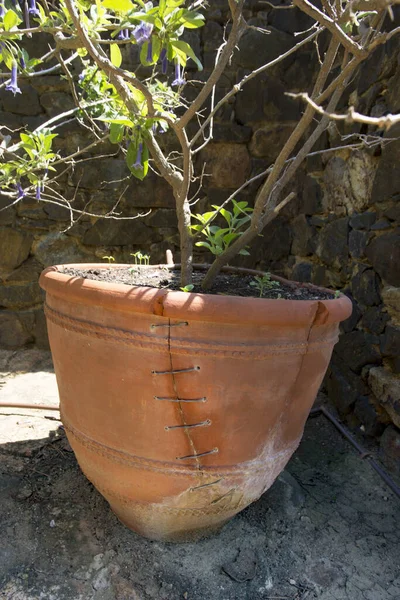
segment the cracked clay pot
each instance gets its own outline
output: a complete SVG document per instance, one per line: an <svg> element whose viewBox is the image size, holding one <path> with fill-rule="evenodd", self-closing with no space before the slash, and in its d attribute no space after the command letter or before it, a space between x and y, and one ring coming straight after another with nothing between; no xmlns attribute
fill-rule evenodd
<svg viewBox="0 0 400 600"><path fill-rule="evenodd" d="M307 417L325 373L337 338L339 323L351 314L351 301L344 296L330 300L288 300L200 294L94 281L65 275L58 266L48 268L41 274L40 285L46 292L46 312L49 336L60 397L62 421L82 471L109 503L118 518L131 529L153 540L191 541L210 534L255 500L270 487L299 444ZM78 268L114 268L109 265L67 265Z"/></svg>

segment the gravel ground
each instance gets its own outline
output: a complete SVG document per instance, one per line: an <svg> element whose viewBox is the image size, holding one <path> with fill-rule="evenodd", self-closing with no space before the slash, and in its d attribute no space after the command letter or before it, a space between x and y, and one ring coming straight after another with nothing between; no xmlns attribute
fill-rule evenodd
<svg viewBox="0 0 400 600"><path fill-rule="evenodd" d="M0 409L0 598L6 600L310 600L400 600L400 525L399 502L365 461L361 460L324 417L309 419L301 446L272 488L259 500L235 518L215 537L193 544L174 545L147 541L125 528L110 511L107 504L81 473L58 421L56 412ZM36 350L14 353L0 350L0 399L5 401L57 404L58 397L49 354Z"/></svg>

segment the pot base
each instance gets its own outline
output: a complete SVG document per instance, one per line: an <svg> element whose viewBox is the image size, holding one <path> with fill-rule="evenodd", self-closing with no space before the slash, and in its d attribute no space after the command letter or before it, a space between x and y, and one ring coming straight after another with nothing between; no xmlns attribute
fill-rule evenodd
<svg viewBox="0 0 400 600"><path fill-rule="evenodd" d="M225 525L231 518L231 516L222 521L219 518L217 523L211 524L196 528L190 529L184 529L184 523L181 519L175 519L173 523L149 522L143 519L143 513L136 519L132 514L132 507L126 510L118 506L110 504L111 509L121 523L139 535L149 540L167 543L192 543L212 536L220 532Z"/></svg>

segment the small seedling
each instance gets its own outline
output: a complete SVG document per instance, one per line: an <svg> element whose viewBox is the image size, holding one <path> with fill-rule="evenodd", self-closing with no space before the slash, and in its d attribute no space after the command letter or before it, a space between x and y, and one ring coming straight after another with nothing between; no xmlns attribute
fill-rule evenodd
<svg viewBox="0 0 400 600"><path fill-rule="evenodd" d="M135 263L135 265L149 265L150 257L150 255L142 254L141 250L136 252L137 253L131 253L130 255L134 257Z"/></svg>
<svg viewBox="0 0 400 600"><path fill-rule="evenodd" d="M271 275L268 271L262 276L256 276L253 281L249 282L251 286L256 288L259 292L261 298L265 292L278 287L280 285L278 281L271 280Z"/></svg>
<svg viewBox="0 0 400 600"><path fill-rule="evenodd" d="M335 300L337 297L338 299L341 294L340 290L336 290L334 294L334 295Z"/></svg>
<svg viewBox="0 0 400 600"><path fill-rule="evenodd" d="M181 291L189 293L190 292L194 289L194 285L193 284L189 284L189 285L180 288Z"/></svg>
<svg viewBox="0 0 400 600"><path fill-rule="evenodd" d="M114 257L110 255L111 256L103 256L102 258L109 261L107 262L110 264L114 262L115 262L115 258Z"/></svg>

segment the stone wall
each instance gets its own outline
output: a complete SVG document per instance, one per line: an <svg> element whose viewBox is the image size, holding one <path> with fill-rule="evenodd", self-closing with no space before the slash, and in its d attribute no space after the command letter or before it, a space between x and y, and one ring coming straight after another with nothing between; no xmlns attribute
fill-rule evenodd
<svg viewBox="0 0 400 600"><path fill-rule="evenodd" d="M388 461L400 456L400 203L400 146L398 126L385 134L364 127L333 124L313 152L326 151L311 155L292 183L297 197L254 243L251 256L238 260L241 265L264 268L300 281L309 281L345 291L354 302L354 314L344 325L326 381L326 390L342 416L370 436L379 437ZM95 149L96 161L77 162L74 169L59 177L60 189L75 207L104 215L117 201L122 214L131 216L152 211L144 217L130 222L83 217L69 229L69 212L61 206L41 204L30 198L0 213L0 345L12 349L31 343L46 347L47 339L38 276L43 267L56 263L102 261L103 256L112 254L118 262L132 262L131 253L140 250L151 254L151 262L163 261L166 248L171 248L178 258L178 234L172 193L168 186L153 173L142 183L129 178L122 156L116 153L116 147L109 144ZM197 161L207 163L203 192L195 209L200 212L208 205L220 203L249 177L271 165L305 107L283 93L309 90L319 66L313 48L306 47L247 85L237 97L221 111L214 128L214 141L203 150ZM247 16L251 24L271 27L267 38L254 30L248 31L217 91L217 99L246 73L291 47L295 32L305 30L311 23L296 10L276 10L267 4L253 1ZM398 40L395 36L384 46L380 47L343 97L342 108L350 101L359 110L376 116L400 110L400 68ZM13 129L27 124L30 129L62 110L74 106L66 82L51 74L22 85L23 94L15 97L0 91L0 121ZM222 42L226 0L211 3L205 29L190 33L190 41L206 66L203 73L188 71L188 79L205 79L214 65L216 47ZM85 130L69 122L55 141L56 150L66 154L93 141ZM360 150L329 149L365 140L373 133L381 136L387 142ZM124 66L133 66L137 58L132 48L124 54ZM241 197L252 202L258 185L251 185ZM196 91L195 81L186 87L188 101ZM173 150L173 143L166 134L161 143ZM195 260L210 259L200 251ZM0 196L0 208L7 200Z"/></svg>

